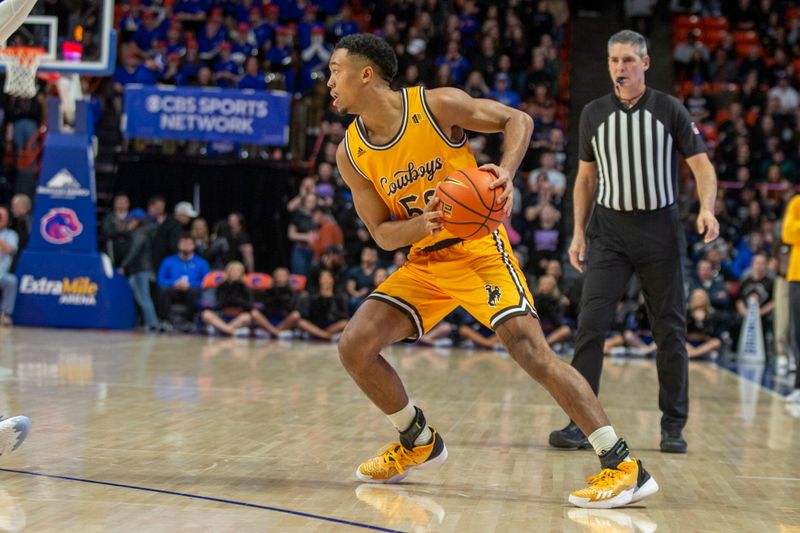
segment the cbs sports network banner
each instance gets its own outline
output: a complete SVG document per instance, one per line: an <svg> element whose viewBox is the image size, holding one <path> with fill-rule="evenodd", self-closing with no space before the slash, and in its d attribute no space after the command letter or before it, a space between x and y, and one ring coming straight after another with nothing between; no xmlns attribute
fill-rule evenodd
<svg viewBox="0 0 800 533"><path fill-rule="evenodd" d="M275 146L287 146L289 139L289 118L291 98L287 92L163 86L145 86L131 83L125 87L123 130L128 137L180 140L223 141Z"/></svg>

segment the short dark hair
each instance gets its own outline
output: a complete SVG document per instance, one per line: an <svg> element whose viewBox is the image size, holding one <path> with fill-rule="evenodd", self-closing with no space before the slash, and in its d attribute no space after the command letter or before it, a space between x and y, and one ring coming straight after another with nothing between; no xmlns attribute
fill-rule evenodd
<svg viewBox="0 0 800 533"><path fill-rule="evenodd" d="M397 56L391 46L384 40L374 35L366 33L360 33L347 36L339 40L334 49L346 49L349 54L353 54L361 56L369 61L377 69L379 76L390 84L397 74L398 66Z"/></svg>
<svg viewBox="0 0 800 533"><path fill-rule="evenodd" d="M632 30L625 29L618 32L611 36L608 41L607 46L608 50L615 44L627 44L631 45L638 56L643 57L647 55L647 42L644 36Z"/></svg>
<svg viewBox="0 0 800 533"><path fill-rule="evenodd" d="M194 242L194 237L188 232L182 232L179 237L179 241L182 240L186 240L186 239L190 240Z"/></svg>

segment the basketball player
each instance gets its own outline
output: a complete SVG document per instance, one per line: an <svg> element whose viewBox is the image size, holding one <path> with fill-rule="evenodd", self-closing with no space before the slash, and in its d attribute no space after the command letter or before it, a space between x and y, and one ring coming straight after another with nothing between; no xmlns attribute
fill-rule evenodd
<svg viewBox="0 0 800 533"><path fill-rule="evenodd" d="M800 194L795 194L789 202L785 209L782 225L782 241L791 245L791 252L786 279L789 283L789 313L791 321L791 332L793 336L794 350L800 350ZM800 403L800 368L796 372L794 390L784 399L789 403ZM797 351L795 356L800 355Z"/></svg>
<svg viewBox="0 0 800 533"><path fill-rule="evenodd" d="M0 42L5 42L20 26L27 17L37 0L5 0L0 3ZM23 415L5 419L0 416L0 456L4 455L20 446L27 436L30 426L30 420Z"/></svg>
<svg viewBox="0 0 800 533"><path fill-rule="evenodd" d="M401 340L416 340L459 305L496 332L510 354L527 373L544 386L564 410L584 429L601 460L602 472L590 478L588 486L569 495L569 501L578 506L593 508L619 507L658 491L658 484L630 454L624 440L618 438L591 389L579 373L556 357L545 341L523 273L515 260L504 228L480 239L461 241L443 228L435 186L455 170L476 166L464 130L504 133L504 155L500 164L481 167L497 175L492 188L504 187L499 199L509 212L513 202L512 178L528 146L533 126L530 116L491 100L477 100L452 87L427 91L418 86L394 92L389 85L397 70L397 59L390 44L370 34L357 34L340 39L329 62L331 76L328 82L334 105L340 113L356 115L337 151L337 164L352 192L356 210L378 245L389 251L411 245L408 261L373 291L349 322L340 339L339 350L343 365L372 402L384 412L400 434L399 441L359 466L355 475L364 482L396 483L414 468L443 464L448 454L441 435L427 423L422 411L411 403L399 376L379 352L386 346Z"/></svg>

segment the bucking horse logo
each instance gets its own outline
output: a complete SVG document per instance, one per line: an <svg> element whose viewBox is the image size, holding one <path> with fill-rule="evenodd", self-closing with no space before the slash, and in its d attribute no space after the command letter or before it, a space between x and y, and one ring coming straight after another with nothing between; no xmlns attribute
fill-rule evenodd
<svg viewBox="0 0 800 533"><path fill-rule="evenodd" d="M46 215L41 218L40 229L42 237L48 242L54 244L66 244L82 233L83 227L76 214L72 209L61 207L50 209Z"/></svg>
<svg viewBox="0 0 800 533"><path fill-rule="evenodd" d="M499 287L495 285L493 288L491 284L486 284L485 287L488 297L488 306L495 307L501 297L501 291Z"/></svg>

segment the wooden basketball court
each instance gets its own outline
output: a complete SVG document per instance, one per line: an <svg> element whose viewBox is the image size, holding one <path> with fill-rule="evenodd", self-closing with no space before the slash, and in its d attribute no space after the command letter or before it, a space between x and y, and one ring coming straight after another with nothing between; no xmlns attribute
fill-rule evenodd
<svg viewBox="0 0 800 533"><path fill-rule="evenodd" d="M397 438L386 418L367 401L340 365L334 345L322 343L261 341L17 328L0 331L0 413L28 415L34 427L23 447L0 460L0 531L359 531L665 531L800 531L800 422L784 406L779 396L710 363L691 363L691 418L686 433L691 452L685 456L660 454L655 364L648 360L607 360L601 397L613 422L661 485L661 492L632 508L589 512L571 507L565 497L599 467L592 451L562 452L547 447L547 434L567 420L548 395L504 355L498 352L395 347L386 355L404 377L411 394L446 440L451 458L438 470L414 472L404 483L392 486L361 485L352 474L359 462Z"/></svg>

